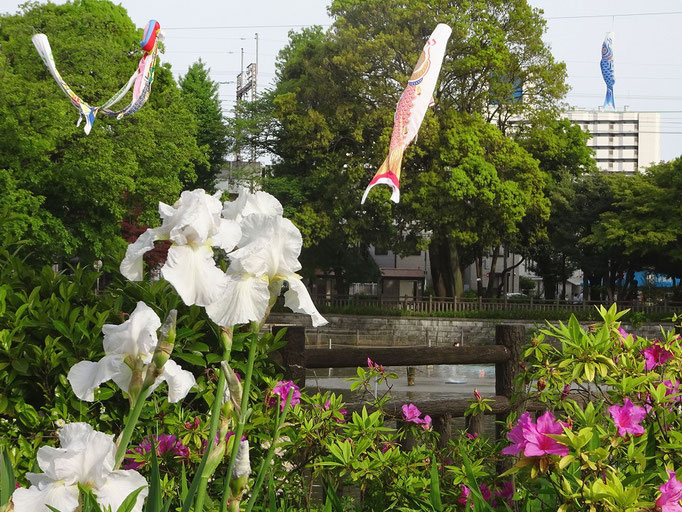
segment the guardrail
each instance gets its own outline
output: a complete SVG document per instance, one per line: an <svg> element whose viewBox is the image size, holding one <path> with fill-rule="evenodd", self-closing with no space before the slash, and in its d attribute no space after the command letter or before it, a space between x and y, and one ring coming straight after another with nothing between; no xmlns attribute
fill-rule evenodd
<svg viewBox="0 0 682 512"><path fill-rule="evenodd" d="M286 378L296 381L301 386L305 385L306 368L342 368L367 366L367 358L385 366L398 366L490 364L495 364L495 395L490 397L492 410L486 414L495 414L497 421L504 421L515 406L511 401L514 385L514 379L520 370L521 348L526 336L525 326L521 325L500 324L495 327L495 345L456 347L388 347L327 349L323 348L305 348L305 328L300 326L273 326L273 332L286 328L287 345L272 356L285 368ZM441 443L445 444L452 434L452 417L463 417L470 400L459 398L446 399L425 399L412 402L423 412L432 416L434 429L441 434ZM466 421L466 430L473 434L482 432L482 416L467 416ZM385 410L388 415L400 421L402 402L390 401ZM365 403L346 403L347 412L361 410ZM496 429L499 436L499 424Z"/></svg>
<svg viewBox="0 0 682 512"><path fill-rule="evenodd" d="M395 297L337 296L313 295L313 301L317 307L327 307L340 308L354 306L385 309L393 309L423 313L440 312L508 310L524 310L547 311L551 310L582 311L592 309L596 306L602 305L608 309L615 301L596 301L547 300L531 297L527 299L521 298L490 298L478 297L474 298L422 297L405 296ZM670 313L682 310L682 302L665 300L659 302L641 301L616 301L619 309L629 309L633 311Z"/></svg>

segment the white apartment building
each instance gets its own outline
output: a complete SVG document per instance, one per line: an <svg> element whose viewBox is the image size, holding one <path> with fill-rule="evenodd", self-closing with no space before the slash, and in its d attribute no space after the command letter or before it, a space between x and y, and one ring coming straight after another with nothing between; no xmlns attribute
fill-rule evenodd
<svg viewBox="0 0 682 512"><path fill-rule="evenodd" d="M590 110L573 108L563 113L564 117L590 133L592 137L587 144L595 150L595 157L598 167L604 171L632 173L660 161L660 114L652 112L640 112L625 110L618 111L600 110Z"/></svg>

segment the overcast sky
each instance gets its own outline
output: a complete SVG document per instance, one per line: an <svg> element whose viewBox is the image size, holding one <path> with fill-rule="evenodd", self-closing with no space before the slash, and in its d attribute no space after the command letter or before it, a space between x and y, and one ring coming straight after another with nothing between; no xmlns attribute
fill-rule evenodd
<svg viewBox="0 0 682 512"><path fill-rule="evenodd" d="M617 109L628 105L631 110L661 111L661 158L666 160L682 155L682 58L679 51L682 46L682 0L529 0L531 5L543 9L548 20L546 39L556 58L566 62L571 90L567 98L569 105L594 109L604 102L605 88L599 69L601 45L606 32L613 30L615 34L614 54L616 70L615 98ZM240 49L244 48L244 66L255 60L255 33L259 34L259 90L267 86L273 78L275 58L279 49L286 44L288 31L304 25L331 23L326 12L327 0L254 0L238 2L234 0L122 0L121 4L140 28L151 18L157 19L166 32L166 52L162 59L171 63L176 76L184 73L189 65L200 57L208 64L216 81L233 82L240 69ZM233 106L235 98L235 83L221 84L221 99L227 112ZM13 0L0 0L0 12L15 12L20 2Z"/></svg>

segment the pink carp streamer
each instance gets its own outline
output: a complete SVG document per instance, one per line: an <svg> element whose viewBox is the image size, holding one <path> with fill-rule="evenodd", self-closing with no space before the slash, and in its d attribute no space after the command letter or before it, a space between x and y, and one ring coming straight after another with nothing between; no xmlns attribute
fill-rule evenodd
<svg viewBox="0 0 682 512"><path fill-rule="evenodd" d="M91 106L79 97L62 78L56 67L49 41L45 34L37 34L32 37L32 41L45 65L61 89L69 98L80 114L77 126L85 119L84 133L89 134L98 112L107 117L120 119L134 113L145 104L149 97L154 77L158 52L158 42L163 40L163 34L160 29L160 24L153 19L145 27L143 38L140 44L145 53L139 63L138 68L124 86L112 97L100 106ZM132 86L133 94L131 102L121 110L115 111L109 109L122 99Z"/></svg>
<svg viewBox="0 0 682 512"><path fill-rule="evenodd" d="M391 200L397 204L400 199L400 193L399 184L402 159L405 148L416 137L428 107L433 104L433 95L444 57L447 43L452 31L448 25L438 24L426 43L407 85L398 102L394 118L394 125L388 155L364 192L361 202L363 205L370 191L376 184L385 184L392 188Z"/></svg>

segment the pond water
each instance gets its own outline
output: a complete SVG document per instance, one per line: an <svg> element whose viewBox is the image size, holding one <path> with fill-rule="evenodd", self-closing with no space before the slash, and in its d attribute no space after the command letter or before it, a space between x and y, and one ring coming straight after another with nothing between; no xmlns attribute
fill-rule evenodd
<svg viewBox="0 0 682 512"><path fill-rule="evenodd" d="M407 386L407 367L386 367L386 371L398 374L398 379L389 381L393 385L392 394L396 400L416 400L430 398L473 398L473 391L476 387L483 397L495 395L495 365L433 365L433 366L415 366L415 386ZM342 368L340 369L308 369L306 373L306 386L309 393L314 393L317 388L322 392L329 390L343 395L345 401L351 401L360 395L350 392L350 382L345 380L356 375L356 368ZM378 390L381 394L386 388Z"/></svg>

